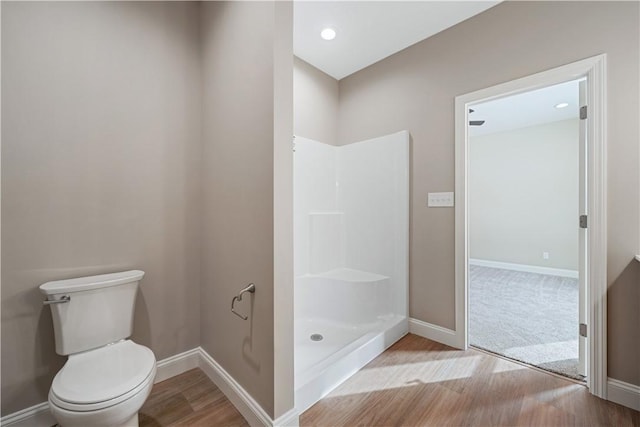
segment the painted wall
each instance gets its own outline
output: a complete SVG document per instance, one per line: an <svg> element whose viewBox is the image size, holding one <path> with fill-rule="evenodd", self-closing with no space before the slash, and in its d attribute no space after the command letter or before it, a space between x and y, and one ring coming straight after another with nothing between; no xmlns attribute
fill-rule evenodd
<svg viewBox="0 0 640 427"><path fill-rule="evenodd" d="M339 100L337 80L295 56L294 61L294 134L333 145L337 145L338 104Z"/></svg>
<svg viewBox="0 0 640 427"><path fill-rule="evenodd" d="M37 287L47 281L137 268L146 271L137 300L133 339L152 348L158 360L198 346L200 338L200 122L198 8L194 3L62 2L2 2L2 415L46 401L52 378L66 359L55 354L51 316Z"/></svg>
<svg viewBox="0 0 640 427"><path fill-rule="evenodd" d="M291 134L293 130L292 111L292 52L290 4L279 5L274 2L204 2L201 7L203 91L203 145L202 168L203 174L201 332L201 346L245 388L270 416L279 415L293 406L293 371L292 354L286 354L286 346L281 348L283 360L274 360L274 274L280 274L279 289L291 312L293 271L291 218L292 204L292 167ZM249 319L244 321L230 312L229 305L233 296L249 283L256 284L256 292L237 306L238 310L247 314ZM280 338L292 345L292 312L277 320L281 328L288 328L289 336L279 330ZM280 225L283 252L274 252L274 221ZM279 365L278 392L274 397L274 365ZM279 182L278 204L274 204L274 181ZM274 159L284 168L274 172ZM283 92L274 92L274 82ZM278 127L274 127L274 117L279 117ZM289 372L281 363L289 361ZM278 138L274 146L274 131Z"/></svg>
<svg viewBox="0 0 640 427"><path fill-rule="evenodd" d="M404 50L340 81L339 143L344 144L407 128L412 136L412 182L410 300L410 316L446 328L454 328L454 209L428 209L425 202L428 192L454 190L454 100L456 96L602 53L608 54L608 224L609 338L609 376L634 384L640 384L640 319L637 309L640 290L638 283L638 263L633 259L640 230L640 196L635 185L639 180L639 108L640 40L639 27L640 5L636 2L505 2L483 13Z"/></svg>
<svg viewBox="0 0 640 427"><path fill-rule="evenodd" d="M274 312L274 379L273 394L274 408L273 417L277 425L279 417L283 416L294 407L294 310L294 287L293 280L294 274L293 185L293 152L291 144L291 137L294 125L293 16L293 2L274 2L275 30L273 46L274 66L274 78L273 82L274 98L274 222L274 264Z"/></svg>
<svg viewBox="0 0 640 427"><path fill-rule="evenodd" d="M476 259L555 268L578 271L578 206L579 184L578 159L579 119L573 119L544 124L515 130L470 137L469 162L469 226L470 258ZM549 259L543 259L543 252L549 252Z"/></svg>
<svg viewBox="0 0 640 427"><path fill-rule="evenodd" d="M101 2L9 3L2 3L2 250L2 415L46 401L51 381L66 359L55 355L51 317L36 286L50 280L136 268L146 270L137 303L133 339L152 348L158 360L201 345L258 401L270 416L279 416L293 407L293 300L292 171L293 93L292 4L283 2ZM230 298L251 281L258 287L254 298L246 298L238 308L251 316L246 323L229 312ZM274 301L274 280L278 280L278 301Z"/></svg>

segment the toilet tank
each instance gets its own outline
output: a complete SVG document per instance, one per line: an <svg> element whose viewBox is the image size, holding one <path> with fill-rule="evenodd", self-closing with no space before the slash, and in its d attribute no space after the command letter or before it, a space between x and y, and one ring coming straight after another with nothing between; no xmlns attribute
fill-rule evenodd
<svg viewBox="0 0 640 427"><path fill-rule="evenodd" d="M144 271L133 270L123 272L48 282L40 286L40 290L46 295L48 301L69 301L58 303L49 303L53 320L56 348L56 352L61 355L68 355L92 349L127 338L131 335L133 327L133 316L138 283L144 275Z"/></svg>

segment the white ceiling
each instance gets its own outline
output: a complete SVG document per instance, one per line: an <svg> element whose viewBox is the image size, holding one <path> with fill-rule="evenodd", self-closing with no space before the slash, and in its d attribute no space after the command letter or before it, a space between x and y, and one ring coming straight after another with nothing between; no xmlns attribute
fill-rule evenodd
<svg viewBox="0 0 640 427"><path fill-rule="evenodd" d="M502 98L471 106L474 112L469 115L469 120L486 120L482 126L469 126L470 136L476 136L516 129L545 123L577 118L579 114L579 84L577 80L537 90ZM554 106L563 102L570 103L566 108L558 109Z"/></svg>
<svg viewBox="0 0 640 427"><path fill-rule="evenodd" d="M300 58L339 80L441 31L465 20L499 3L499 1L313 1L295 0L294 5L294 54ZM335 28L337 35L333 41L325 41L320 36L321 30L327 27Z"/></svg>

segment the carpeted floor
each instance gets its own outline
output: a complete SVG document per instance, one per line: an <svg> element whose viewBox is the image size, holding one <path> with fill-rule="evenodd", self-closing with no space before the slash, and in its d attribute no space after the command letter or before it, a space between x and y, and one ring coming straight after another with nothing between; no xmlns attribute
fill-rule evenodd
<svg viewBox="0 0 640 427"><path fill-rule="evenodd" d="M469 338L471 345L563 375L582 380L582 376L578 374L578 280L569 278L470 265L469 298Z"/></svg>

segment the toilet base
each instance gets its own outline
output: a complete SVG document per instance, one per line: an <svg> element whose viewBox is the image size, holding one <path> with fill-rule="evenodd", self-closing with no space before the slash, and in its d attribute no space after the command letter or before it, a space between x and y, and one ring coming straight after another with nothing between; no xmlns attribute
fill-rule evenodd
<svg viewBox="0 0 640 427"><path fill-rule="evenodd" d="M123 423L120 427L139 427L139 420L137 412L135 415L128 420Z"/></svg>
<svg viewBox="0 0 640 427"><path fill-rule="evenodd" d="M137 412L135 415L123 423L118 426L113 426L116 427L139 427L139 418ZM66 427L62 425L58 423L53 427Z"/></svg>

